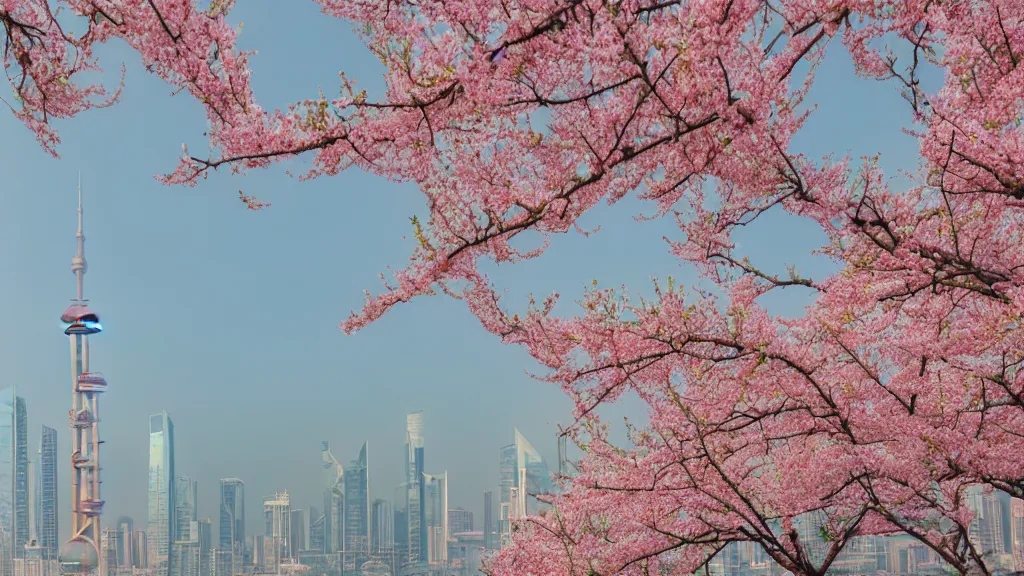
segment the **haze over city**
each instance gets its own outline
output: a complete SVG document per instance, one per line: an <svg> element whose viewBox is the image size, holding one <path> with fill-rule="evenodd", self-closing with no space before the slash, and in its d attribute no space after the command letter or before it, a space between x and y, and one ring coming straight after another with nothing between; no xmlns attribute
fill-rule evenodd
<svg viewBox="0 0 1024 576"><path fill-rule="evenodd" d="M134 519L136 530L146 528L150 452L149 417L165 410L174 422L175 473L198 482L198 517L219 520L221 478L244 480L248 534L263 534L263 498L287 490L293 509L322 506L324 485L321 442L345 465L368 444L370 499L390 499L406 477L406 414L422 411L427 473L447 472L448 507L469 509L481 525L485 493L499 486L499 452L520 431L555 470L559 425L572 423L574 404L557 385L541 380L548 373L526 350L504 344L459 302L442 294L405 303L352 336L337 325L364 304L364 291L380 292L379 274L404 267L417 242L410 217L430 217L418 188L353 169L307 181L297 178L312 166L308 156L238 176L225 167L194 187L166 186L153 177L174 170L185 142L191 155L206 156L208 123L203 105L145 71L136 53L119 41L98 46L106 85L116 87L116 63L126 63L125 87L117 105L60 121L60 159L49 156L14 116L1 113L0 264L6 279L0 286L7 330L0 331L0 349L5 350L3 387L14 386L28 405L30 454L36 455L41 424L57 429L60 456L58 492L65 499L71 476L64 453L70 445L68 344L59 316L76 289L69 268L74 251L80 178L87 254L86 297L103 318L103 334L89 340L93 366L110 382L102 401L104 525L123 515ZM665 239L680 240L680 229L671 218L639 222L637 216L652 213L652 205L628 197L612 210L602 205L581 218L580 227L596 233L558 235L543 257L506 266L481 264L512 310L525 310L529 296L563 295L555 310L574 313L591 280L650 297L652 276L718 293L718 288L670 253ZM339 67L373 98L385 99L384 68L345 21L322 17L317 3L299 2L283 11L272 0L247 0L232 11L229 21L243 26L238 48L258 51L250 60L254 90L267 110L337 89ZM905 103L893 86L856 77L847 52L830 49L808 98L818 109L792 141L793 150L817 159L828 154L857 158L877 154L893 188L902 189L919 160L917 141L901 129L910 126ZM816 222L774 211L735 233L737 251L771 273L784 275L790 265L806 276L827 277L840 267L815 251L828 241ZM812 291L796 285L758 299L772 314L799 317L814 300ZM629 396L599 410L624 444L623 420L644 424L648 406ZM922 89L937 90L943 78L928 68L921 73ZM58 509L61 543L71 536L67 504ZM247 210L240 193L271 204L261 211Z"/></svg>

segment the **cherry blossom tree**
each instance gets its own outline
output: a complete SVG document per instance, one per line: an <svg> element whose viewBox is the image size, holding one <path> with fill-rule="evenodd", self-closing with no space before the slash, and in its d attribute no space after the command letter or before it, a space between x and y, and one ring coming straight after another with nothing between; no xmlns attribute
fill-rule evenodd
<svg viewBox="0 0 1024 576"><path fill-rule="evenodd" d="M70 1L60 4L87 21L81 34L65 32L53 1L2 0L0 10L7 34L5 65L19 100L14 110L51 152L58 141L49 121L108 103L99 87L75 83L79 73L96 67L89 47L117 36L139 51L148 68L206 104L212 156L184 155L165 182L194 185L214 169L248 170L300 155L312 157L308 179L356 168L418 185L426 197L430 219L412 222L418 243L409 263L341 327L354 333L402 302L439 291L463 300L489 332L528 351L575 402L578 440L589 448L581 471L552 502L551 512L527 522L490 567L497 574L566 572L582 574L649 573L661 565L695 570L729 542L749 541L795 574L823 574L855 536L902 531L918 539L961 573L987 574L983 553L968 537L972 515L963 492L976 482L1024 497L1024 402L1022 318L1024 161L1024 5L1009 0L318 0L325 14L351 21L386 68L387 94L376 101L344 75L338 95L318 95L282 111L263 111L249 89L245 54L236 49L224 2L200 12L188 0ZM479 266L486 261L506 265L541 256L558 235L580 230L579 219L600 203L616 203L631 194L649 203L649 218L675 218L680 230L667 247L682 262L696 267L715 293L660 285L649 300L597 288L584 295L579 314L555 312L557 294L514 312ZM811 111L805 100L826 49L847 49L859 73L900 89L921 157L906 189L894 190L874 159L812 158L793 152L791 143ZM841 271L821 278L769 272L737 250L734 232L778 210L816 223L828 238L821 250ZM649 406L650 423L624 452L601 433L598 408L630 392ZM774 317L759 302L762 295L789 287L809 291L814 299L800 318ZM813 546L795 527L815 517L823 536ZM925 66L942 73L942 87L929 93L920 85ZM242 196L254 210L264 204Z"/></svg>

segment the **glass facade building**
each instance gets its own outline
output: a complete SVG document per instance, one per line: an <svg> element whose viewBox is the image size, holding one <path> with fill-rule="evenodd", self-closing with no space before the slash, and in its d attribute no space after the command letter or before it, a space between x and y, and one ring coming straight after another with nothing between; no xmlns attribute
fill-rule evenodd
<svg viewBox="0 0 1024 576"><path fill-rule="evenodd" d="M44 559L56 559L60 544L58 540L58 486L57 473L58 467L57 444L57 430L43 425L40 446L39 486L38 491L39 498L37 506L37 520L39 543Z"/></svg>
<svg viewBox="0 0 1024 576"><path fill-rule="evenodd" d="M423 416L422 412L407 413L406 446L406 518L408 534L407 540L408 546L408 561L412 563L426 561L428 548L425 514L423 503L425 497L423 477L424 469L424 457Z"/></svg>
<svg viewBox="0 0 1024 576"><path fill-rule="evenodd" d="M147 555L149 568L155 570L157 574L172 574L172 551L176 525L174 518L175 508L173 423L165 411L150 417L150 441L148 489Z"/></svg>
<svg viewBox="0 0 1024 576"><path fill-rule="evenodd" d="M13 576L14 557L24 557L24 550L29 537L28 464L27 411L24 399L18 396L14 386L0 391L0 576Z"/></svg>
<svg viewBox="0 0 1024 576"><path fill-rule="evenodd" d="M363 443L358 458L344 469L345 481L344 485L345 497L345 552L358 562L369 559L370 543L370 505L367 448L367 444Z"/></svg>
<svg viewBox="0 0 1024 576"><path fill-rule="evenodd" d="M220 480L220 507L218 548L221 552L216 558L218 573L229 574L235 574L241 569L245 548L245 527L244 484L242 480L235 478L228 478Z"/></svg>

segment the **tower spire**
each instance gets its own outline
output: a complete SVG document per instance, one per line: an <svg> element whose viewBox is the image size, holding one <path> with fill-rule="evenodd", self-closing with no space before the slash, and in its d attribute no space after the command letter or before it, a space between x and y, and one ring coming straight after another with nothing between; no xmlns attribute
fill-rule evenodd
<svg viewBox="0 0 1024 576"><path fill-rule="evenodd" d="M83 216L82 199L81 176L79 171L78 184L78 228L76 233L77 245L77 252L73 259L71 268L76 277L76 300L80 302L84 302L83 286L84 275L87 270L87 264L84 253L84 246L85 238L83 230Z"/></svg>

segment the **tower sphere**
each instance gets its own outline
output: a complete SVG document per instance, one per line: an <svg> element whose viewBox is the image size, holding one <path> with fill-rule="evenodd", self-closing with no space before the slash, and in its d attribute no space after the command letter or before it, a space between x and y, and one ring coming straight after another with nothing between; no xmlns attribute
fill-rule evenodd
<svg viewBox="0 0 1024 576"><path fill-rule="evenodd" d="M84 575L96 570L99 564L96 547L87 539L79 537L70 540L63 545L59 553L59 564L61 573L69 576Z"/></svg>

